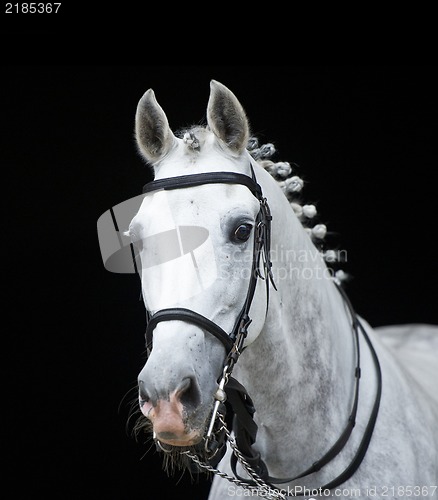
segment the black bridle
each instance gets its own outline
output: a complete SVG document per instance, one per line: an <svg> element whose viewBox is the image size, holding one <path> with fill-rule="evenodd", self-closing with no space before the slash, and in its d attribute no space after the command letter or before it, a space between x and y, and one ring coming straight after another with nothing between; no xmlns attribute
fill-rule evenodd
<svg viewBox="0 0 438 500"><path fill-rule="evenodd" d="M356 422L359 396L359 382L361 374L359 332L361 332L370 350L377 374L377 389L373 408L363 437L352 461L348 467L332 481L323 486L322 490L335 488L350 478L361 464L369 445L379 410L382 385L381 369L377 355L365 329L359 319L342 287L334 282L348 307L352 320L352 328L356 350L356 360L353 404L346 426L338 439L322 458L315 462L301 474L287 478L271 477L259 453L253 449L257 433L257 425L253 419L255 408L245 388L230 374L243 349L251 319L249 314L258 278L266 279L267 308L269 303L269 283L275 287L271 269L270 251L271 215L267 200L263 195L261 186L257 182L254 171L251 165L251 176L230 172L215 172L187 175L161 179L150 182L143 187L143 194L161 190L174 190L209 184L238 184L246 186L259 201L260 208L256 218L253 245L252 269L246 299L230 333L226 333L222 328L201 314L185 308L166 308L152 314L147 310L147 326L145 335L148 354L152 348L154 330L159 322L177 320L193 324L208 332L221 341L226 350L223 375L220 384L220 389L225 391L226 397L217 396L210 427L209 434L213 425L218 411L225 412L224 404L225 398L233 414L233 427L239 452L259 477L275 491L279 489L274 484L285 484L304 477L318 471L338 455L348 441ZM211 452L210 465L216 465L224 455L226 447L224 432L216 439L209 435L207 452ZM239 476L236 469L237 457L233 453L230 464L237 479L248 485L255 485L254 481L245 479ZM263 275L260 270L262 261Z"/></svg>
<svg viewBox="0 0 438 500"><path fill-rule="evenodd" d="M252 267L247 295L242 308L236 319L232 332L227 333L219 326L204 316L194 311L183 308L168 308L157 311L152 315L148 314L148 322L146 330L146 342L148 349L152 349L153 332L158 323L164 321L179 320L194 324L207 331L220 340L225 347L227 354L226 364L230 365L236 362L244 342L251 321L249 313L256 287L257 277L266 278L266 286L269 294L269 282L273 283L269 253L270 249L270 225L272 219L267 201L263 196L261 187L256 181L254 172L251 166L252 177L234 172L216 172L187 175L156 180L146 184L143 188L143 194L161 190L172 190L198 186L211 183L228 184L240 184L246 186L259 201L260 208L255 221L255 229L253 249ZM260 271L260 260L263 260L264 276Z"/></svg>

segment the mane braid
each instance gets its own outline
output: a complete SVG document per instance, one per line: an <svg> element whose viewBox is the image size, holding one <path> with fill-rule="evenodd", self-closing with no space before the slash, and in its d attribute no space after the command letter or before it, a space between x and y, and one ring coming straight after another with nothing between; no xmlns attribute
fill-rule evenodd
<svg viewBox="0 0 438 500"><path fill-rule="evenodd" d="M340 284L346 281L349 277L344 271L337 268L340 260L340 252L334 249L327 249L326 244L327 226L322 223L315 223L318 219L318 215L317 210L314 204L303 204L301 198L301 192L305 183L302 178L296 175L291 175L300 168L298 164L282 161L274 162L271 158L276 152L275 146L271 143L260 145L257 137L251 136L248 142L247 149L249 153L257 162L264 169L276 180L289 202L292 209L300 221L304 229L308 233L316 247L333 273L334 279Z"/></svg>

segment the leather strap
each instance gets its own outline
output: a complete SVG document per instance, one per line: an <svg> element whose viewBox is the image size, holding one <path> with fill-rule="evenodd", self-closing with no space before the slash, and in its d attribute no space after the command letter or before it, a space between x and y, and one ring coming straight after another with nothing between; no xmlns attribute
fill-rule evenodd
<svg viewBox="0 0 438 500"><path fill-rule="evenodd" d="M246 175L233 172L227 172L212 172L179 176L160 179L149 182L143 186L143 193L146 193L159 190L172 190L198 186L206 184L216 183L225 184L242 184L249 188L254 195L255 196L260 199L262 196L262 190L259 184L255 181L255 177L250 177Z"/></svg>
<svg viewBox="0 0 438 500"><path fill-rule="evenodd" d="M251 176L232 172L210 172L158 179L148 183L143 188L143 194L159 190L172 190L192 187L211 183L232 184L240 184L246 186L260 202L260 209L255 222L252 266L247 295L242 308L237 317L232 331L228 334L221 328L210 320L198 313L184 308L172 308L160 310L153 315L146 311L147 320L146 341L148 352L152 350L153 331L158 322L173 320L187 321L209 331L224 344L227 354L226 363L234 364L237 360L247 333L247 328L251 322L249 312L255 291L258 276L266 279L267 295L267 305L269 298L269 282L273 283L271 269L271 263L269 259L270 249L270 225L271 217L267 201L263 196L261 187L257 182L252 165L250 164ZM266 276L262 276L260 272L260 260L262 256Z"/></svg>
<svg viewBox="0 0 438 500"><path fill-rule="evenodd" d="M318 471L339 454L346 444L355 424L358 402L360 371L360 356L358 330L360 330L370 350L375 367L377 380L377 389L375 399L368 423L363 437L352 461L346 469L333 480L320 488L321 490L332 489L342 484L352 476L361 464L370 443L379 410L382 388L382 377L380 365L376 352L366 331L355 312L349 299L342 287L335 283L347 305L352 317L357 354L357 365L355 371L355 395L352 410L346 427L338 439L325 455L302 473L293 477L285 478L270 477L266 466L260 458L260 454L252 449L250 443L255 441L256 437L251 432L252 427L245 429L244 433L238 426L234 428L239 449L246 460L263 480L274 490L279 490L274 484L282 484L289 483ZM231 458L231 464L235 477L249 485L255 485L254 481L245 479L239 476L236 469L237 459L234 454ZM246 422L246 418L240 418L240 422ZM295 496L305 495L297 492ZM242 411L241 405L237 410Z"/></svg>
<svg viewBox="0 0 438 500"><path fill-rule="evenodd" d="M148 348L151 348L152 344L153 331L158 323L164 321L184 321L200 327L206 330L223 343L228 353L233 348L233 342L227 333L220 327L209 319L194 311L183 308L169 308L160 310L150 317L145 334Z"/></svg>

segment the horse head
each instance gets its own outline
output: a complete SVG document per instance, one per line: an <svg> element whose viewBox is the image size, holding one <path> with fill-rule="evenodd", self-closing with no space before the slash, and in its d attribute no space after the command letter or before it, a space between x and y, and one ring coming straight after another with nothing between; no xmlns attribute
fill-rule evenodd
<svg viewBox="0 0 438 500"><path fill-rule="evenodd" d="M177 314L155 323L150 335L150 354L138 378L140 410L150 422L154 436L161 446L166 448L195 446L202 441L208 425L229 345L224 335L214 335L217 329L227 333L232 332L248 299L248 291L253 273L254 245L261 202L252 191L252 160L246 148L249 136L249 124L242 106L231 91L217 81L211 81L211 90L207 108L207 127L192 127L174 135L165 113L156 100L153 90L149 89L139 101L136 116L136 139L140 153L153 168L155 176L152 192L147 193L138 212L131 221L129 233L141 263L142 294L148 315L153 318L162 311L189 311L205 319L191 322L190 317ZM251 327L245 342L252 343L262 329L266 311L266 292L264 287L257 287L251 297ZM238 174L251 181L248 186L237 182L222 182L227 173ZM182 190L178 180L194 178L198 174L207 174L206 182L190 183ZM214 182L214 174L219 175L219 180Z"/></svg>

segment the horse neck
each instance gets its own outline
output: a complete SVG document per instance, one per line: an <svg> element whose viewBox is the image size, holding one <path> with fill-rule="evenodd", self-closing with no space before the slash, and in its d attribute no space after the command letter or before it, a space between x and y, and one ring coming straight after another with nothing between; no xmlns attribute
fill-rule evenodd
<svg viewBox="0 0 438 500"><path fill-rule="evenodd" d="M236 374L246 387L254 402L256 410L255 418L259 426L258 446L272 473L289 475L294 472L293 460L297 458L296 473L302 467L303 449L312 450L313 459L317 460L342 431L351 406L355 357L350 319L344 303L329 274L326 265L307 234L286 203L272 209L277 222L273 227L272 245L274 273L278 290L270 293L269 309L263 330L255 341L247 348L236 366ZM287 470L280 469L282 463L287 465Z"/></svg>

